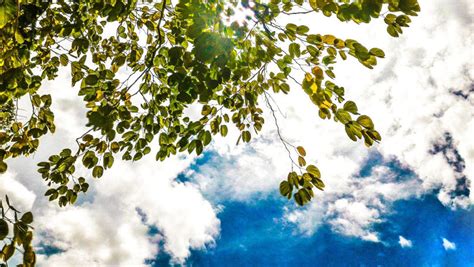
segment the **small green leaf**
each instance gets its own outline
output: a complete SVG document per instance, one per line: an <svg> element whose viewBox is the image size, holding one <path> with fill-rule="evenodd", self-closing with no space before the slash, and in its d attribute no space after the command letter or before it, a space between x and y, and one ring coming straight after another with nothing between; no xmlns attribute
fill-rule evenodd
<svg viewBox="0 0 474 267"><path fill-rule="evenodd" d="M292 23L288 23L286 26L286 28L288 31L295 32L297 29L297 25L296 25Z"/></svg>
<svg viewBox="0 0 474 267"><path fill-rule="evenodd" d="M103 172L104 170L102 166L95 166L93 169L92 173L93 177L98 178L102 177L103 176Z"/></svg>
<svg viewBox="0 0 474 267"><path fill-rule="evenodd" d="M7 236L9 232L9 228L8 224L4 219L0 219L0 240L2 240Z"/></svg>
<svg viewBox="0 0 474 267"><path fill-rule="evenodd" d="M361 115L357 120L358 123L364 127L368 129L374 129L374 125L370 117L369 117L365 115Z"/></svg>
<svg viewBox="0 0 474 267"><path fill-rule="evenodd" d="M399 35L396 29L393 25L389 25L387 28L387 32L393 37L398 37Z"/></svg>
<svg viewBox="0 0 474 267"><path fill-rule="evenodd" d="M324 191L325 184L324 183L321 179L317 178L313 178L315 179L312 179L312 182L315 187L322 191Z"/></svg>
<svg viewBox="0 0 474 267"><path fill-rule="evenodd" d="M326 70L325 72L330 78L335 79L335 75L333 71L329 70Z"/></svg>
<svg viewBox="0 0 474 267"><path fill-rule="evenodd" d="M320 178L321 176L320 170L315 166L313 165L308 165L306 169L310 175L314 176L312 177Z"/></svg>
<svg viewBox="0 0 474 267"><path fill-rule="evenodd" d="M242 134L242 140L247 143L251 140L251 133L248 131L243 131Z"/></svg>
<svg viewBox="0 0 474 267"><path fill-rule="evenodd" d="M33 222L33 214L31 212L27 212L23 214L21 218L21 221L27 224L29 224Z"/></svg>
<svg viewBox="0 0 474 267"><path fill-rule="evenodd" d="M371 48L369 52L370 54L380 58L384 58L385 56L385 55L384 51L378 48Z"/></svg>
<svg viewBox="0 0 474 267"><path fill-rule="evenodd" d="M15 40L20 44L22 44L24 41L24 39L22 35L17 31L15 31Z"/></svg>
<svg viewBox="0 0 474 267"><path fill-rule="evenodd" d="M3 27L14 19L16 12L17 14L16 2L14 1L2 1L2 3L0 6L0 29L4 28Z"/></svg>
<svg viewBox="0 0 474 267"><path fill-rule="evenodd" d="M211 134L209 131L205 131L202 137L202 141L204 146L206 146L210 143L212 139Z"/></svg>
<svg viewBox="0 0 474 267"><path fill-rule="evenodd" d="M297 188L298 188L298 184L299 182L297 173L293 171L288 174L288 178L287 179L290 184L291 185L296 187Z"/></svg>
<svg viewBox="0 0 474 267"><path fill-rule="evenodd" d="M0 173L4 173L6 172L8 167L7 165L4 161L0 161Z"/></svg>
<svg viewBox="0 0 474 267"><path fill-rule="evenodd" d="M298 192L294 194L294 198L296 203L301 206L305 205L304 204L303 198L302 197L299 191Z"/></svg>
<svg viewBox="0 0 474 267"><path fill-rule="evenodd" d="M95 75L88 75L85 79L85 83L88 85L95 85L98 81L98 77Z"/></svg>
<svg viewBox="0 0 474 267"><path fill-rule="evenodd" d="M304 167L306 164L306 162L304 158L300 156L298 158L298 164L302 167Z"/></svg>
<svg viewBox="0 0 474 267"><path fill-rule="evenodd" d="M221 136L225 137L227 135L228 131L228 127L226 125L222 125L221 124L220 129Z"/></svg>
<svg viewBox="0 0 474 267"><path fill-rule="evenodd" d="M351 140L356 141L357 141L357 138L352 128L347 124L346 123L345 128L346 133Z"/></svg>
<svg viewBox="0 0 474 267"><path fill-rule="evenodd" d="M60 57L60 61L61 65L66 66L68 63L69 62L68 57L66 54L61 54Z"/></svg>
<svg viewBox="0 0 474 267"><path fill-rule="evenodd" d="M298 26L296 30L297 33L301 35L306 34L308 31L309 33L309 27L308 27L304 25L300 26Z"/></svg>
<svg viewBox="0 0 474 267"><path fill-rule="evenodd" d="M280 183L280 187L279 187L281 195L287 197L285 196L291 195L292 188L291 183L290 185L287 181L283 181Z"/></svg>
<svg viewBox="0 0 474 267"><path fill-rule="evenodd" d="M341 123L345 124L351 121L352 121L351 115L346 111L343 109L338 109L336 113L336 117Z"/></svg>
<svg viewBox="0 0 474 267"><path fill-rule="evenodd" d="M358 109L356 104L352 101L348 101L344 104L343 108L345 108L343 109L353 114L358 114Z"/></svg>

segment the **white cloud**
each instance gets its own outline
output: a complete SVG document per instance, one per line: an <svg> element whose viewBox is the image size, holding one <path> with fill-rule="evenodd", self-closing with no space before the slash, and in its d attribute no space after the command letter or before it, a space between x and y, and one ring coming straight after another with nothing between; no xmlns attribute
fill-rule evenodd
<svg viewBox="0 0 474 267"><path fill-rule="evenodd" d="M218 236L220 223L216 216L216 211L193 185L175 182L172 178L189 164L189 160L176 160L162 166L154 166L150 160L141 164L129 164L119 163L99 181L91 181L93 196L88 201L66 208L58 208L55 203L37 206L35 210L35 225L38 236L35 241L43 246L52 246L63 251L48 257L40 255L38 259L42 266L86 265L142 265L145 259L153 259L159 251L158 240L163 243L163 249L173 257L174 261L181 262L189 255L191 249L201 249L214 244L214 239ZM160 232L152 236L148 233L149 226L155 226ZM145 216L147 223L142 223L143 219L137 211L138 207ZM19 182L8 182L14 185Z"/></svg>
<svg viewBox="0 0 474 267"><path fill-rule="evenodd" d="M398 242L401 247L404 248L411 248L413 246L412 241L407 239L402 236L399 236L399 242Z"/></svg>
<svg viewBox="0 0 474 267"><path fill-rule="evenodd" d="M156 164L153 159L145 160L135 164L120 163L99 180L95 181L95 193L91 202L64 209L49 207L47 212L40 217L39 228L43 234L43 240L65 251L56 255L42 259L45 266L56 265L60 262L64 264L83 263L84 255L88 255L90 263L109 265L142 265L145 259L153 259L158 252L158 241L162 241L164 250L171 255L176 262L181 263L188 257L191 249L201 249L214 244L214 239L219 233L220 223L216 216L216 211L194 186L173 181L179 171L187 167L191 160L177 158L162 164ZM148 233L148 226L155 226L160 232L152 236ZM138 214L137 208L144 214L144 219ZM146 220L145 225L141 220Z"/></svg>
<svg viewBox="0 0 474 267"><path fill-rule="evenodd" d="M5 196L8 196L10 203L18 210L23 212L31 209L36 198L36 194L21 183L14 179L15 174L10 171L5 172L7 173L2 174L0 181L0 199L4 200Z"/></svg>
<svg viewBox="0 0 474 267"><path fill-rule="evenodd" d="M377 233L372 231L369 226L374 223L381 222L379 211L375 208L367 207L364 203L351 201L347 199L338 199L334 204L330 204L327 211L326 216L331 217L328 221L335 231L345 235L359 237L367 241L378 242L380 241L377 235Z"/></svg>
<svg viewBox="0 0 474 267"><path fill-rule="evenodd" d="M451 250L456 250L456 244L453 242L451 242L445 238L442 238L443 243L442 244L444 248L446 251Z"/></svg>

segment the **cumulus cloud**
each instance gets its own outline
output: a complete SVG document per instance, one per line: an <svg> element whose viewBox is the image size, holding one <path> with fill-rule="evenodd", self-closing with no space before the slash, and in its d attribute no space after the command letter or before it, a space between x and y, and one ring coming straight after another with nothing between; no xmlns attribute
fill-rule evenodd
<svg viewBox="0 0 474 267"><path fill-rule="evenodd" d="M214 243L214 239L219 233L220 223L216 216L216 211L194 186L173 181L177 174L177 170L184 169L190 161L185 159L176 159L162 165L153 164L153 159L135 164L122 164L109 171L106 176L96 181L95 192L92 201L64 209L49 207L46 212L39 217L38 227L43 235L42 242L63 252L42 259L45 266L61 263L66 264L84 264L84 254L91 264L116 265L143 265L145 259L153 259L158 253L158 244L163 243L163 248L177 263L182 263L189 255L191 249L202 249ZM149 233L150 227L158 228L158 233Z"/></svg>
<svg viewBox="0 0 474 267"><path fill-rule="evenodd" d="M351 177L352 180L346 184L346 193L343 193L329 189L319 195L313 204L302 210L287 210L284 216L288 219L293 218L291 221L297 225L305 233L310 234L314 232L321 223L312 223L309 219L313 213L317 214L323 221L331 226L334 231L347 236L358 237L366 241L381 242L378 232L373 229L373 225L384 221L383 215L390 212L391 205L394 201L406 199L420 194L420 180L416 179L409 173L404 175L394 171L387 167L381 166L377 166L372 169L370 175L366 177L357 176Z"/></svg>
<svg viewBox="0 0 474 267"><path fill-rule="evenodd" d="M412 241L407 239L402 236L399 236L399 242L398 242L401 247L404 248L411 248L413 244L412 245Z"/></svg>
<svg viewBox="0 0 474 267"><path fill-rule="evenodd" d="M453 242L451 242L445 238L442 238L443 243L442 244L445 250L447 251L452 250L456 250L456 244Z"/></svg>
<svg viewBox="0 0 474 267"><path fill-rule="evenodd" d="M27 211L31 209L36 198L36 194L31 190L26 187L26 186L19 182L15 179L15 175L12 171L8 171L2 175L0 181L0 199L4 199L5 196L8 196L10 202L17 210L22 211Z"/></svg>

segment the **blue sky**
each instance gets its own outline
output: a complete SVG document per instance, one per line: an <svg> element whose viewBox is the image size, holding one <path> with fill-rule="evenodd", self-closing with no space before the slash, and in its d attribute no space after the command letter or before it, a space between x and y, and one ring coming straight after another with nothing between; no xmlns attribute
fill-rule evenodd
<svg viewBox="0 0 474 267"><path fill-rule="evenodd" d="M474 210L451 210L438 201L434 193L422 196L394 202L391 211L383 216L383 222L373 225L384 241L376 243L342 235L333 231L330 226L324 224L313 234L307 235L298 231L297 227L282 220L284 207L291 209L299 208L276 195L270 195L264 200L246 202L236 201L226 201L219 203L225 207L218 215L221 222L221 231L215 245L204 250L194 250L186 263L193 266L215 266L219 265L232 266L398 266L471 266L474 262ZM384 164L397 172L402 180L414 175L411 171L401 167L395 160L384 161L380 154L374 152L361 169L360 177L368 176L374 167ZM217 155L209 153L190 168L198 170L200 165L211 164ZM171 259L170 255L162 254L153 261L148 261L155 266L169 265ZM446 250L443 246L443 237L456 244L456 250ZM412 242L412 247L401 247L399 243L400 234Z"/></svg>

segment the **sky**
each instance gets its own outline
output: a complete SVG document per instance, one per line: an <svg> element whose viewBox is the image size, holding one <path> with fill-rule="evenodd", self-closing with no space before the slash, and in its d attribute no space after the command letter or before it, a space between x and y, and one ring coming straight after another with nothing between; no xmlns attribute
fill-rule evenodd
<svg viewBox="0 0 474 267"><path fill-rule="evenodd" d="M419 0L422 10L400 38L395 39L386 34L383 22L379 21L366 25L355 25L320 16L293 16L291 22L309 24L312 32L333 34L344 39L356 39L366 46L383 48L387 56L371 71L352 60L339 62L336 67L337 82L345 87L347 98L356 101L362 113L370 115L382 136L382 142L370 149L349 140L338 123L319 120L316 110L303 91L293 84L290 94L272 96L282 111L277 116L284 138L307 149L307 162L315 162L322 172L326 187L325 192L316 192L315 200L305 207L299 207L278 195L278 184L286 176L291 165L278 138L270 113L266 110L266 124L262 133L248 144L236 146L237 131L230 131L226 138L217 137L200 157L181 155L159 163L149 157L133 163L116 160L112 169L106 172L102 178L92 181L89 191L73 206L60 208L43 197L46 187L36 170L36 163L68 146L73 147L75 137L84 131L85 111L70 85L68 71L61 72L58 79L45 85L43 90L52 94L58 129L54 136L45 137L38 152L32 158L10 161L9 171L0 178L0 195L7 194L20 210L32 210L35 215L35 242L39 266L162 266L175 265L200 266L474 266L474 122L474 72L473 29L474 5L468 0Z"/></svg>

